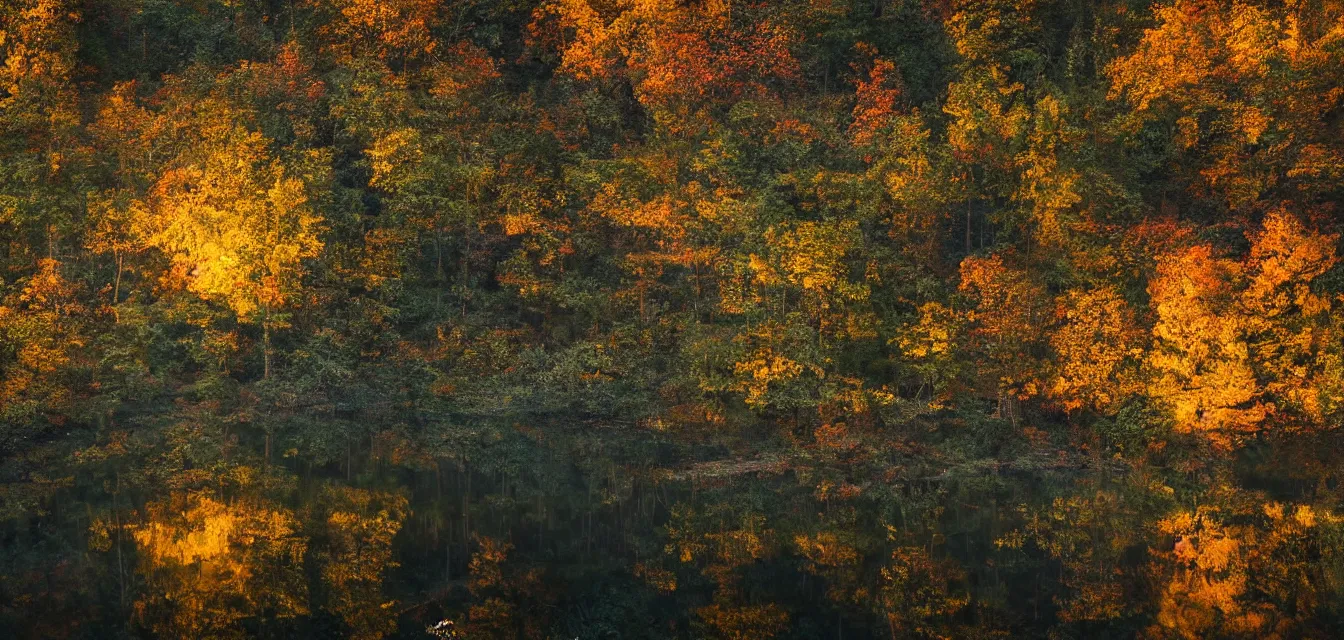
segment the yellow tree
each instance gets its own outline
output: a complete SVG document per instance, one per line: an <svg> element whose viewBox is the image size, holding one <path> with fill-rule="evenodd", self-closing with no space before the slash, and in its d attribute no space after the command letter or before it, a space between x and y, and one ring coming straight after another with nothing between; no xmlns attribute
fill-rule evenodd
<svg viewBox="0 0 1344 640"><path fill-rule="evenodd" d="M1072 209L1082 201L1081 190L1082 175L1066 161L1067 153L1076 142L1080 133L1068 123L1069 116L1066 106L1054 96L1046 95L1036 102L1026 142L1026 149L1016 157L1016 162L1020 172L1021 182L1013 198L1021 204L1025 215L1030 222L1034 240L1045 246L1057 248L1068 246L1067 238Z"/></svg>
<svg viewBox="0 0 1344 640"><path fill-rule="evenodd" d="M1105 286L1096 289L1070 291L1056 301L1057 328L1051 333L1049 341L1055 354L1056 370L1047 391L1066 411L1075 411L1086 408L1104 412L1113 408L1131 394L1140 390L1136 367L1143 350L1140 345L1141 336L1132 310L1114 287Z"/></svg>
<svg viewBox="0 0 1344 640"><path fill-rule="evenodd" d="M1159 257L1156 277L1148 285L1157 320L1153 328L1154 344L1145 362L1150 371L1148 394L1169 409L1177 431L1204 434L1217 445L1228 448L1243 436L1256 432L1272 407L1263 402L1264 391L1253 371L1244 318L1233 306L1235 295L1233 280L1242 270L1237 262L1216 256L1208 245L1198 245Z"/></svg>
<svg viewBox="0 0 1344 640"><path fill-rule="evenodd" d="M713 603L696 609L696 615L713 636L733 640L744 640L748 638L772 638L788 629L789 619L787 611L773 603L757 604L751 602L742 584L743 570L757 562L775 557L779 549L775 530L766 526L765 517L752 513L719 515L740 518L733 529L726 528L725 520L719 520L718 532L705 532L712 520L678 504L672 508L672 521L668 526L669 543L664 547L667 554L677 556L683 564L695 563L701 566L701 573L716 584Z"/></svg>
<svg viewBox="0 0 1344 640"><path fill-rule="evenodd" d="M947 118L946 141L954 163L949 167L965 205L964 251L969 254L972 248L973 213L976 202L1007 194L996 192L996 185L1011 183L1014 166L1024 161L1016 157L1031 126L1031 93L1023 81L1031 77L1042 59L1036 50L1041 28L1036 14L1041 4L1035 0L953 0L947 3L951 12L945 23L950 42L960 58L955 79L949 83L942 109Z"/></svg>
<svg viewBox="0 0 1344 640"><path fill-rule="evenodd" d="M67 0L7 0L0 4L0 227L8 245L18 250L27 235L30 244L19 251L55 259L61 231L69 228L77 208L71 182L79 148L76 139L81 118L78 92L73 81L79 42L75 35L75 24L81 19L74 2ZM24 256L25 266L31 268L33 257Z"/></svg>
<svg viewBox="0 0 1344 640"><path fill-rule="evenodd" d="M272 155L267 138L243 126L235 110L210 98L196 108L202 117L198 135L159 176L146 201L135 205L137 227L148 245L167 253L175 267L173 275L201 297L226 303L242 321L260 323L263 333L264 376L269 378L272 368L271 329L285 326L280 311L295 299L305 270L303 260L317 256L323 245L318 236L323 221L309 205L305 184Z"/></svg>
<svg viewBox="0 0 1344 640"><path fill-rule="evenodd" d="M918 320L900 328L896 336L891 339L891 343L898 345L903 356L920 376L920 387L916 394L916 400L922 399L925 389L929 388L930 408L940 408L952 397L959 366L956 354L958 345L964 335L964 317L953 309L938 302L927 302L918 307Z"/></svg>
<svg viewBox="0 0 1344 640"><path fill-rule="evenodd" d="M90 314L78 298L78 287L62 275L60 262L44 259L39 261L38 270L17 295L0 301L0 422L5 425L0 433L9 433L9 429L44 414L55 420L77 407L79 385L63 383L75 372L90 365L82 356L82 350L89 342L86 331Z"/></svg>
<svg viewBox="0 0 1344 640"><path fill-rule="evenodd" d="M1266 391L1274 396L1280 409L1289 409L1312 424L1323 424L1328 407L1339 404L1338 364L1328 351L1341 339L1330 319L1335 315L1332 298L1312 292L1312 283L1337 263L1336 246L1340 236L1317 233L1308 229L1298 217L1284 211L1275 211L1265 217L1261 231L1250 235L1252 246L1245 265L1247 282L1239 301L1246 318L1253 358L1258 372L1265 381Z"/></svg>
<svg viewBox="0 0 1344 640"><path fill-rule="evenodd" d="M1035 353L1043 335L1042 327L1048 304L1044 286L1028 272L1008 264L1000 254L987 257L968 257L962 263L959 290L970 296L974 305L966 314L972 344L987 360L985 369L994 379L999 415L1016 421L1015 402L1041 393L1044 376L1043 364Z"/></svg>
<svg viewBox="0 0 1344 640"><path fill-rule="evenodd" d="M1260 231L1248 234L1252 249L1243 260L1216 257L1205 244L1169 252L1158 260L1158 271L1149 288L1157 318L1153 331L1155 342L1146 360L1151 372L1149 393L1170 409L1180 431L1205 433L1218 445L1233 445L1239 437L1264 429L1267 417L1276 412L1290 419L1276 421L1286 428L1326 424L1325 415L1339 403L1340 369L1334 351L1338 330L1331 298L1313 292L1312 283L1338 262L1335 249L1338 237L1311 231L1295 216L1281 210L1266 215Z"/></svg>
<svg viewBox="0 0 1344 640"><path fill-rule="evenodd" d="M1221 199L1234 208L1250 205L1278 186L1289 182L1305 193L1330 193L1344 173L1344 156L1328 114L1337 110L1344 96L1338 90L1341 66L1339 4L1326 2L1253 3L1182 0L1154 7L1155 25L1144 32L1133 52L1108 64L1111 100L1125 100L1131 106L1116 121L1123 128L1135 133L1151 120L1163 118L1175 129L1175 145L1195 159L1197 175L1190 175L1192 189Z"/></svg>

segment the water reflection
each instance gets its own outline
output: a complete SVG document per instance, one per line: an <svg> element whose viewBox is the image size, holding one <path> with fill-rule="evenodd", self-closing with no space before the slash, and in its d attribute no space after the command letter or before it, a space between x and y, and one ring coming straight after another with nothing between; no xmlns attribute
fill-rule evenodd
<svg viewBox="0 0 1344 640"><path fill-rule="evenodd" d="M4 589L42 606L5 610L19 636L289 637L412 638L665 638L1326 637L1341 619L1344 572L1342 525L1327 479L1338 471L1316 453L1320 482L1296 493L1250 488L1274 483L1246 461L1199 466L1121 464L1036 452L1010 463L947 463L936 471L885 455L854 457L779 455L658 467L583 452L580 441L532 441L492 464L451 457L416 461L371 458L358 474L288 460L285 466L223 460L170 489L128 488L86 477L56 502L69 514L119 491L111 507L33 523L83 522L64 534L82 544L82 554L53 547L25 558L10 554ZM50 618L55 590L66 590L95 603L61 625ZM57 585L38 576L38 568L80 576ZM11 548L29 533L10 527Z"/></svg>
<svg viewBox="0 0 1344 640"><path fill-rule="evenodd" d="M129 525L140 561L137 572L145 584L134 606L136 621L161 637L245 637L242 621L253 620L260 624L307 615L309 598L303 563L309 542L295 513L253 495L223 501L205 492L180 492L145 506L142 524Z"/></svg>

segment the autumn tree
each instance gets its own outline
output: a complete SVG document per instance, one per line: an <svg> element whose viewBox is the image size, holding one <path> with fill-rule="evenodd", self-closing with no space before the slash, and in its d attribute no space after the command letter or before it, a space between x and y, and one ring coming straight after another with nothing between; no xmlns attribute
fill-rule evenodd
<svg viewBox="0 0 1344 640"><path fill-rule="evenodd" d="M1259 378L1265 381L1265 392L1276 399L1276 406L1306 422L1308 428L1325 424L1325 418L1340 402L1338 381L1339 371L1330 352L1330 343L1337 340L1337 328L1328 318L1337 313L1335 303L1329 296L1318 293L1317 280L1337 264L1338 234L1322 234L1309 228L1296 216L1284 211L1275 211L1265 217L1261 232L1250 234L1251 248L1246 260L1246 283L1238 304L1247 319L1248 340ZM1299 426L1288 422L1285 427Z"/></svg>
<svg viewBox="0 0 1344 640"><path fill-rule="evenodd" d="M1144 352L1142 335L1133 310L1112 285L1088 291L1078 290L1070 291L1056 301L1055 315L1059 325L1050 335L1049 341L1057 359L1055 375L1047 390L1068 412L1086 408L1106 413L1139 391L1138 364Z"/></svg>
<svg viewBox="0 0 1344 640"><path fill-rule="evenodd" d="M237 112L222 103L198 105L204 118L191 143L168 164L138 208L135 224L147 245L166 253L173 265L173 279L203 297L224 303L244 321L259 323L263 330L264 375L269 378L272 368L271 329L285 326L284 309L295 301L304 271L304 260L316 256L323 246L318 236L323 221L308 205L307 185L272 154L269 143L261 133L247 129Z"/></svg>
<svg viewBox="0 0 1344 640"><path fill-rule="evenodd" d="M18 442L40 434L41 427L58 425L71 417L85 412L77 407L82 399L86 400L89 390L84 380L93 363L89 361L90 332L95 317L81 300L78 283L70 281L63 273L63 265L55 260L43 259L38 262L38 271L25 281L22 290L0 302L0 372L3 376L0 386L0 415L4 419L7 448L18 448ZM25 433L23 425L40 428L37 433Z"/></svg>
<svg viewBox="0 0 1344 640"><path fill-rule="evenodd" d="M1245 2L1219 3L1185 0L1155 7L1156 25L1145 31L1134 53L1114 60L1106 69L1111 80L1110 97L1131 106L1116 119L1122 127L1135 132L1157 120L1169 128L1176 152L1172 165L1179 168L1194 195L1213 199L1236 211L1277 193L1301 193L1309 199L1331 188L1319 182L1339 173L1339 147L1322 125L1321 115L1337 108L1341 95L1329 87L1338 87L1338 31L1325 25L1338 24L1339 6L1294 3L1275 8Z"/></svg>
<svg viewBox="0 0 1344 640"><path fill-rule="evenodd" d="M711 2L691 5L663 1L632 3L601 12L586 0L567 0L545 4L537 10L532 28L538 42L559 48L562 69L582 80L623 78L630 82L640 103L649 110L655 122L673 132L697 131L695 120L713 106L773 91L775 87L796 80L799 68L790 50L793 36L787 28L750 7L727 2Z"/></svg>
<svg viewBox="0 0 1344 640"><path fill-rule="evenodd" d="M32 270L39 256L58 260L63 236L74 232L78 223L75 185L80 153L77 138L81 117L74 79L77 45L74 28L81 18L76 6L61 0L28 0L7 3L0 11L0 226L6 230L7 264L19 260Z"/></svg>
<svg viewBox="0 0 1344 640"><path fill-rule="evenodd" d="M1240 274L1240 265L1230 259L1217 257L1210 246L1198 245L1164 257L1159 263L1157 276L1149 285L1157 320L1153 328L1154 346L1146 362L1152 372L1148 392L1171 410L1177 430L1207 434L1216 444L1227 445L1258 430L1270 409L1263 400L1263 390L1252 369L1249 348L1246 342L1244 317L1233 312L1233 278Z"/></svg>
<svg viewBox="0 0 1344 640"><path fill-rule="evenodd" d="M1000 254L987 257L969 257L962 262L960 290L969 296L973 305L966 314L974 349L987 360L986 375L991 378L987 383L997 399L998 404L997 415L1017 421L1016 402L1042 393L1044 367L1039 357L1040 343L1043 337L1042 326L1047 310L1044 287L1025 270L1013 267Z"/></svg>

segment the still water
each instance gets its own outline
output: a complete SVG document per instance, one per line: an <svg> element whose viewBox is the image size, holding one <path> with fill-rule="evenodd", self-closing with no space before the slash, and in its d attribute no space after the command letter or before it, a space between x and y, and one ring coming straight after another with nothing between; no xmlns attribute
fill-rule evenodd
<svg viewBox="0 0 1344 640"><path fill-rule="evenodd" d="M892 435L874 438L830 427L808 444L745 452L716 444L674 446L650 429L590 426L543 430L517 427L474 430L457 441L426 444L387 434L323 459L280 450L272 457L208 447L192 429L151 443L120 434L76 453L70 475L5 487L2 635L29 638L293 638L629 638L1334 637L1344 612L1344 560L1334 436L1287 448L1266 443L1225 458L1167 460L1159 449L1122 456L1042 446L1001 451L991 457L960 457Z"/></svg>

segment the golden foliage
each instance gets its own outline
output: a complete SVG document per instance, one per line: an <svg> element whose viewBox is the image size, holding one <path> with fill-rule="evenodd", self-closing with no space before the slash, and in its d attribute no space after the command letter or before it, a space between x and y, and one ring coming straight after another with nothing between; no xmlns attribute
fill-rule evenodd
<svg viewBox="0 0 1344 640"><path fill-rule="evenodd" d="M73 26L80 21L81 15L69 0L13 0L0 9L0 124L3 135L23 136L32 151L52 140L51 135L64 139L68 129L80 123L77 98L70 81L75 69L77 44ZM46 156L51 173L59 172L62 155L49 147ZM46 135L36 135L40 131Z"/></svg>
<svg viewBox="0 0 1344 640"><path fill-rule="evenodd" d="M1308 231L1295 216L1279 210L1266 216L1261 231L1250 234L1251 251L1243 262L1214 256L1209 246L1198 245L1169 253L1158 260L1158 273L1148 287L1158 318L1153 330L1154 346L1146 361L1153 374L1148 393L1170 408L1179 430L1205 433L1217 444L1227 446L1264 427L1268 417L1276 413L1305 421L1305 425L1287 419L1287 428L1314 428L1325 424L1326 407L1335 406L1338 387L1330 353L1332 337L1336 330L1331 320L1333 301L1312 292L1312 282L1337 262L1334 246L1338 238Z"/></svg>
<svg viewBox="0 0 1344 640"><path fill-rule="evenodd" d="M1336 44L1344 32L1338 25L1321 25L1321 18L1330 15L1315 3L1286 3L1282 5L1184 0L1154 7L1156 25L1146 31L1134 52L1111 61L1106 70L1111 80L1110 99L1127 101L1134 109L1119 118L1124 127L1133 131L1152 118L1165 116L1174 120L1179 130L1178 143L1185 150L1199 149L1209 159L1197 172L1203 183L1195 187L1221 195L1232 208L1249 206L1280 181L1284 172L1299 178L1322 178L1321 183L1305 182L1309 190L1326 188L1331 176L1338 176L1339 157L1314 141L1330 138L1321 117L1338 107L1344 94L1333 77L1341 62Z"/></svg>
<svg viewBox="0 0 1344 640"><path fill-rule="evenodd" d="M768 285L784 281L816 294L821 307L826 308L831 304L823 294L834 293L842 299L863 300L869 293L867 285L850 282L844 257L858 242L857 221L848 220L831 223L801 222L786 230L773 228L766 231L765 238L773 253L770 263L753 256L752 267L760 284Z"/></svg>
<svg viewBox="0 0 1344 640"><path fill-rule="evenodd" d="M1143 354L1141 335L1132 310L1114 287L1106 286L1086 291L1072 290L1057 300L1055 313L1060 325L1050 336L1050 344L1056 355L1055 377L1048 390L1051 397L1057 399L1065 410L1074 411L1084 408L1107 411L1138 390L1137 368L1133 366Z"/></svg>
<svg viewBox="0 0 1344 640"><path fill-rule="evenodd" d="M343 487L329 486L324 491L323 497L329 508L326 524L329 538L328 545L318 554L322 563L321 579L330 591L328 608L351 627L351 637L367 640L382 638L396 630L396 601L386 599L381 590L385 572L398 566L392 559L392 542L409 513L407 499L404 495Z"/></svg>
<svg viewBox="0 0 1344 640"><path fill-rule="evenodd" d="M742 96L768 93L768 84L794 81L801 72L790 50L795 36L784 26L767 21L753 22L741 21L729 2L721 0L691 4L666 0L624 0L608 11L600 11L587 0L554 0L537 9L530 29L534 43L559 50L562 70L581 80L604 79L622 72L632 81L638 100L653 111L654 119L672 131L697 129L696 114L713 102L730 102Z"/></svg>
<svg viewBox="0 0 1344 640"><path fill-rule="evenodd" d="M184 153L177 162L161 174L144 206L137 208L136 224L146 244L164 251L180 269L188 288L206 298L226 302L241 318L254 319L293 300L304 270L302 260L316 256L323 245L317 236L323 220L310 208L304 182L293 175L269 152L269 142L260 133L243 128L229 108L214 104L220 111L202 105L201 110L219 119L203 129L199 146Z"/></svg>
<svg viewBox="0 0 1344 640"><path fill-rule="evenodd" d="M48 412L54 414L69 407L77 399L73 391L78 387L62 384L63 377L88 365L81 351L90 341L84 334L84 325L89 319L89 312L80 301L77 284L65 279L60 262L48 259L38 260L38 270L31 276L18 294L0 305L0 352L7 356L0 360L0 415L17 422L21 415Z"/></svg>
<svg viewBox="0 0 1344 640"><path fill-rule="evenodd" d="M954 593L950 585L960 579L960 571L953 562L934 560L925 549L917 547L897 547L892 553L889 562L880 569L881 581L876 604L891 628L893 636L932 638L947 638L947 620L965 607L969 602L968 596Z"/></svg>
<svg viewBox="0 0 1344 640"><path fill-rule="evenodd" d="M1048 304L1044 287L1026 271L1009 266L998 253L987 257L968 257L962 261L960 291L969 295L975 304L966 314L970 337L975 345L990 361L989 373L997 376L997 389L1025 398L1039 394L1042 384L1041 364L1033 354L1033 346L1043 338L1043 324Z"/></svg>
<svg viewBox="0 0 1344 640"><path fill-rule="evenodd" d="M437 22L441 3L434 0L304 0L307 4L330 14L332 19L322 23L317 33L324 38L324 49L340 59L348 61L357 56L372 56L383 60L414 58L433 53L437 43L429 31Z"/></svg>
<svg viewBox="0 0 1344 640"><path fill-rule="evenodd" d="M302 567L308 539L301 534L299 522L290 511L253 499L224 503L203 492L186 492L147 506L144 523L130 527L140 555L140 571L150 587L136 605L138 614L150 620L156 634L177 637L245 637L241 621L264 615L287 617L307 615L307 581Z"/></svg>
<svg viewBox="0 0 1344 640"><path fill-rule="evenodd" d="M1067 108L1054 96L1044 96L1034 106L1034 117L1031 130L1027 138L1027 149L1015 159L1021 170L1021 184L1014 198L1019 201L1029 203L1031 220L1035 229L1036 238L1043 244L1059 247L1066 246L1067 212L1082 201L1081 190L1081 174L1060 160L1060 156L1066 153L1078 135L1068 123Z"/></svg>
<svg viewBox="0 0 1344 640"><path fill-rule="evenodd" d="M796 534L793 542L804 559L804 570L811 574L823 577L827 580L827 597L834 602L861 604L868 602L871 596L867 587L861 584L862 557L852 544L842 540L835 532L823 531L813 535Z"/></svg>
<svg viewBox="0 0 1344 640"><path fill-rule="evenodd" d="M1282 638L1297 637L1296 627L1312 617L1321 595L1304 557L1323 524L1338 525L1339 517L1302 504L1290 509L1278 502L1263 503L1258 514L1236 514L1214 507L1200 507L1192 511L1180 511L1156 523L1158 531L1174 541L1169 548L1154 549L1153 572L1166 578L1155 623L1148 635L1191 639L1216 636Z"/></svg>
<svg viewBox="0 0 1344 640"><path fill-rule="evenodd" d="M1337 327L1328 319L1335 314L1333 300L1312 291L1313 282L1338 262L1335 248L1340 237L1308 231L1296 216L1277 210L1265 217L1262 231L1251 236L1251 250L1246 262L1247 283L1239 298L1246 317L1254 356L1267 393L1274 395L1282 408L1295 410L1312 425L1326 424L1327 407L1339 404L1337 373L1330 371L1331 359L1329 350L1340 338Z"/></svg>
<svg viewBox="0 0 1344 640"><path fill-rule="evenodd" d="M1203 433L1220 446L1230 446L1240 437L1257 431L1271 408L1263 402L1263 390L1254 375L1243 317L1233 312L1232 279L1240 274L1240 265L1228 259L1216 257L1209 246L1199 245L1160 257L1157 276L1150 282L1149 290L1158 320L1153 328L1154 345L1145 362L1152 372L1148 392L1169 408L1179 431Z"/></svg>

